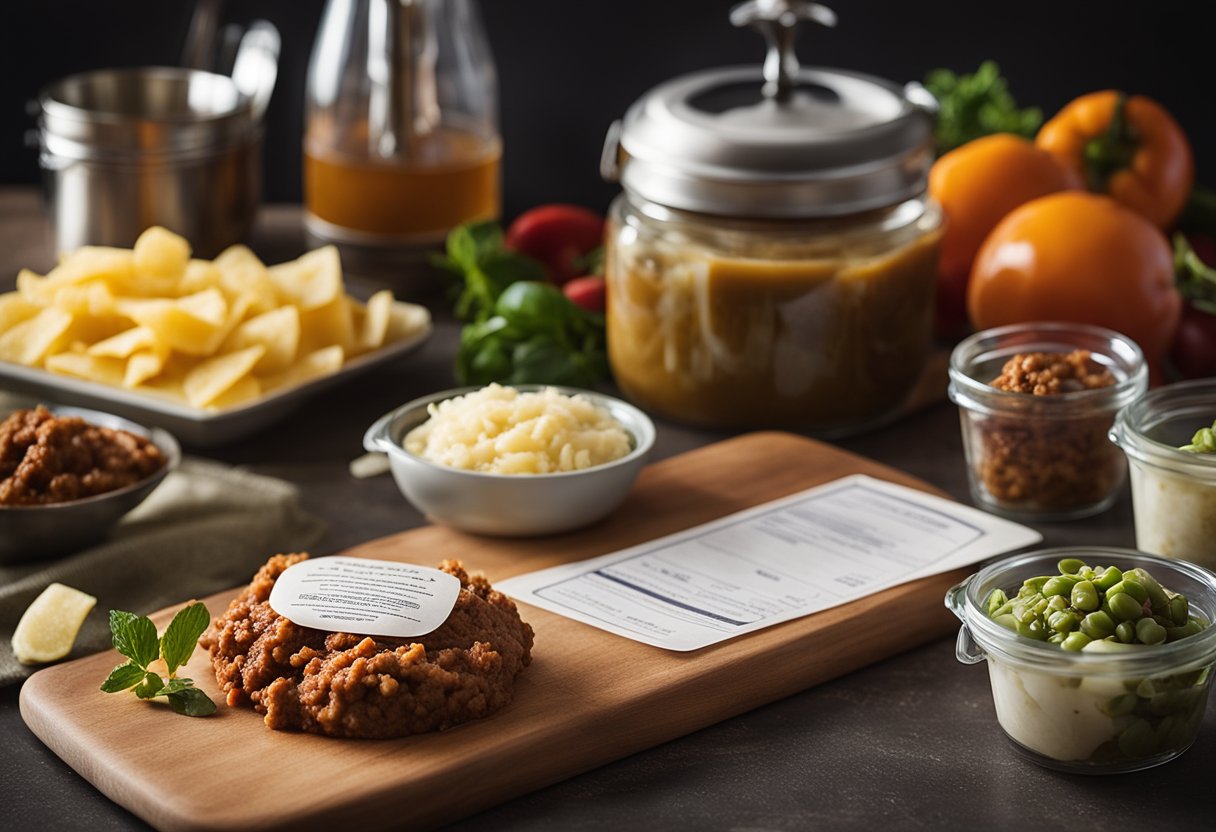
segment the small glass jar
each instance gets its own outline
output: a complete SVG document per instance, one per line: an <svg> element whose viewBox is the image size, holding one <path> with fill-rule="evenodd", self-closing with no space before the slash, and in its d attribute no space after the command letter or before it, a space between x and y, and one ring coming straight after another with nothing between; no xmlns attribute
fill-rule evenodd
<svg viewBox="0 0 1216 832"><path fill-rule="evenodd" d="M973 500L983 508L1018 519L1039 521L1073 519L1098 513L1111 507L1126 476L1126 460L1106 436L1118 411L1147 389L1147 370L1142 352L1132 340L1111 330L1081 324L1044 322L1013 325L982 331L958 343L950 358L948 395L959 407L965 458ZM1047 396L1001 390L991 385L1009 359L1023 353L1068 353L1084 349L1114 376L1114 385Z"/></svg>
<svg viewBox="0 0 1216 832"><path fill-rule="evenodd" d="M941 210L921 196L895 206L841 218L794 220L748 220L677 211L623 193L611 206L605 271L608 289L607 331L610 363L621 391L644 408L686 423L713 426L796 426L827 434L859 431L895 413L919 379L930 349L932 306L941 223Z"/></svg>
<svg viewBox="0 0 1216 832"><path fill-rule="evenodd" d="M942 216L927 196L936 102L922 87L831 68L801 66L794 52L795 28L803 20L834 26L835 14L807 0L752 1L733 9L731 23L755 27L769 40L769 53L762 67L731 67L697 72L669 80L644 94L609 131L602 166L604 176L624 188L611 210L605 245L608 353L614 376L626 396L648 409L681 422L710 427L794 427L827 436L858 432L894 416L918 381L930 352L932 303Z"/></svg>
<svg viewBox="0 0 1216 832"><path fill-rule="evenodd" d="M1199 428L1210 427L1216 417L1216 379L1203 379L1169 385L1153 390L1121 411L1109 436L1126 454L1130 464L1137 547L1148 552L1190 561L1216 570L1216 454L1196 454L1180 450Z"/></svg>
<svg viewBox="0 0 1216 832"><path fill-rule="evenodd" d="M947 592L945 604L962 622L956 646L957 660L969 665L987 660L998 723L1016 750L1037 764L1073 773L1104 774L1134 771L1158 765L1179 756L1193 743L1202 722L1216 658L1216 575L1201 568L1124 549L1072 547L1023 554L991 564ZM1191 614L1209 623L1201 632L1163 645L1111 645L1111 651L1073 651L1015 634L988 617L986 603L994 588L1014 597L1025 578L1055 573L1058 560L1068 557L1081 558L1092 566L1143 567L1166 589L1186 596Z"/></svg>

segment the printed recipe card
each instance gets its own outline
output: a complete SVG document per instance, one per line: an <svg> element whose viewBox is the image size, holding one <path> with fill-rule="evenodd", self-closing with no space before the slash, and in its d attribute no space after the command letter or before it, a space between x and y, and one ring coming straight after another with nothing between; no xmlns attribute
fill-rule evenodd
<svg viewBox="0 0 1216 832"><path fill-rule="evenodd" d="M1036 531L946 499L862 475L853 475L629 549L508 579L496 587L518 600L649 645L686 652L858 599L892 586L960 567L1041 541Z"/></svg>

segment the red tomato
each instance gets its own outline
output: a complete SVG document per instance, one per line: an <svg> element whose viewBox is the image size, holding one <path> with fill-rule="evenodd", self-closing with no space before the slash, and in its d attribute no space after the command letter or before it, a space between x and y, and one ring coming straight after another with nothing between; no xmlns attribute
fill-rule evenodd
<svg viewBox="0 0 1216 832"><path fill-rule="evenodd" d="M1184 378L1198 378L1216 376L1216 316L1189 305L1185 308L1170 353L1170 359L1172 364Z"/></svg>
<svg viewBox="0 0 1216 832"><path fill-rule="evenodd" d="M606 286L604 278L593 275L576 278L566 283L563 287L563 291L570 301L588 311L601 313L605 312L606 300Z"/></svg>
<svg viewBox="0 0 1216 832"><path fill-rule="evenodd" d="M577 262L604 243L604 218L593 211L576 205L552 204L537 207L523 213L511 224L506 234L506 247L537 260L546 267L550 280L561 285L585 273L586 267Z"/></svg>

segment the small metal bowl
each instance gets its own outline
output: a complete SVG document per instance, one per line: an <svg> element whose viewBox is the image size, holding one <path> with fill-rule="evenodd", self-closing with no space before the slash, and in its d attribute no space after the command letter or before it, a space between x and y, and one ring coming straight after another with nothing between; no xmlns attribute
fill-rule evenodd
<svg viewBox="0 0 1216 832"><path fill-rule="evenodd" d="M433 520L464 531L495 536L516 537L554 534L573 530L603 519L621 504L645 462L655 438L655 426L641 410L618 399L578 388L551 386L565 395L581 394L609 412L630 436L633 451L618 460L578 471L543 474L510 475L470 471L443 466L410 453L402 447L406 433L429 419L428 405L479 390L475 387L448 390L413 400L380 418L365 432L364 445L368 451L387 453L395 482L408 501ZM540 391L548 385L515 385L522 392Z"/></svg>
<svg viewBox="0 0 1216 832"><path fill-rule="evenodd" d="M181 461L180 446L172 435L160 429L149 429L128 420L104 412L72 407L47 406L56 416L74 416L103 427L125 430L148 439L166 456L166 465L141 481L107 493L61 503L33 506L0 506L0 564L10 564L63 555L102 540L119 520L143 501Z"/></svg>

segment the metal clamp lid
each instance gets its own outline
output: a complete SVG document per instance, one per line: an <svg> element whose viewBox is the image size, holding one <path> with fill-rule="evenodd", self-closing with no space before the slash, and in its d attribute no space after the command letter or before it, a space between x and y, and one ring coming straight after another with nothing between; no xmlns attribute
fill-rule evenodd
<svg viewBox="0 0 1216 832"><path fill-rule="evenodd" d="M902 86L878 78L844 70L800 66L793 48L797 26L806 20L833 27L837 16L824 6L804 0L750 0L732 9L731 20L735 25L756 27L768 40L768 53L762 67L731 67L680 76L654 88L637 101L608 135L600 170L609 181L618 177L627 192L672 208L719 215L784 218L840 216L894 205L924 193L932 159L933 99L916 85Z"/></svg>

